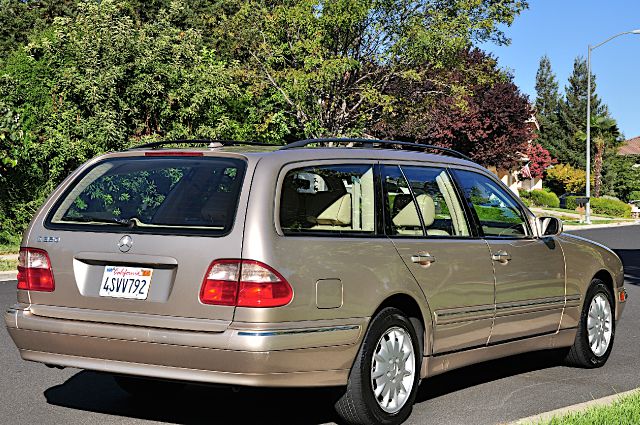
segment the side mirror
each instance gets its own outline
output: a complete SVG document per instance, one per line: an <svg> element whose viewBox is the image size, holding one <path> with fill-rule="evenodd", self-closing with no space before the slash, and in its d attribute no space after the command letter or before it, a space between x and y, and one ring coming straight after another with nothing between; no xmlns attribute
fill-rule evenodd
<svg viewBox="0 0 640 425"><path fill-rule="evenodd" d="M546 217L539 217L536 219L541 237L550 236L555 236L561 234L563 230L563 225L561 220L555 217L544 216Z"/></svg>

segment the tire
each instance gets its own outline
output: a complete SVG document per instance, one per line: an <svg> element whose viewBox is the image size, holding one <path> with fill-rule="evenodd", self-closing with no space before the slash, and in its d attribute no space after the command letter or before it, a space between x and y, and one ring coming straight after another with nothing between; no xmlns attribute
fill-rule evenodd
<svg viewBox="0 0 640 425"><path fill-rule="evenodd" d="M372 320L351 370L346 389L335 405L336 410L346 423L356 425L375 424L394 425L403 423L411 413L418 387L422 357L422 351L416 331L408 318L397 308L384 308ZM401 389L396 394L394 403L386 387ZM407 356L404 365L401 359ZM375 392L382 392L377 398ZM374 380L371 375L378 375ZM388 366L387 361L393 366Z"/></svg>
<svg viewBox="0 0 640 425"><path fill-rule="evenodd" d="M573 366L587 368L597 368L605 364L612 350L615 334L615 304L611 292L604 282L598 279L593 279L587 291L574 343L566 357L566 363ZM589 329L591 325L593 338L590 344L589 335ZM598 335L602 335L602 339L598 339ZM592 317L590 322L590 312ZM599 318L603 317L604 321Z"/></svg>
<svg viewBox="0 0 640 425"><path fill-rule="evenodd" d="M148 379L139 377L118 375L113 375L114 380L119 387L133 397L140 399L156 399L166 397L175 397L177 393L181 392L184 388L185 384L179 382Z"/></svg>

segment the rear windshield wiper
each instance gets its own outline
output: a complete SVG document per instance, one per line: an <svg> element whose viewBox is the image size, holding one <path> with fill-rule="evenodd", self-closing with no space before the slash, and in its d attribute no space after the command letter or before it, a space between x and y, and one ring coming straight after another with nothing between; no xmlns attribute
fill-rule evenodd
<svg viewBox="0 0 640 425"><path fill-rule="evenodd" d="M101 223L105 223L123 226L128 227L136 227L141 221L135 217L129 218L130 219L117 217L109 218L90 216L82 216L80 217L64 218L63 221L88 223L92 222Z"/></svg>

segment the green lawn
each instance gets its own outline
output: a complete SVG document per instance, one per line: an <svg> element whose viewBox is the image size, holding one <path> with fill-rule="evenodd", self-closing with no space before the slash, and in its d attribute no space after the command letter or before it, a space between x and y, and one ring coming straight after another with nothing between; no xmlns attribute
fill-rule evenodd
<svg viewBox="0 0 640 425"><path fill-rule="evenodd" d="M575 413L560 417L555 417L548 421L538 423L538 425L630 425L635 425L640 424L640 391L628 396L621 398L610 405L594 407L583 412Z"/></svg>
<svg viewBox="0 0 640 425"><path fill-rule="evenodd" d="M15 243L17 244L0 244L0 255L7 254L13 254L18 253L19 249L19 243Z"/></svg>
<svg viewBox="0 0 640 425"><path fill-rule="evenodd" d="M14 260L0 259L0 271L12 271L17 270L17 260Z"/></svg>

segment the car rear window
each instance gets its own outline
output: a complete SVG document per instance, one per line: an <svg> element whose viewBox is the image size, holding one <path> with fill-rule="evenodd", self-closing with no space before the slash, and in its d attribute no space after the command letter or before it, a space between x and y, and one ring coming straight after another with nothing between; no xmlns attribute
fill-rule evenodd
<svg viewBox="0 0 640 425"><path fill-rule="evenodd" d="M198 233L203 231L224 234L229 232L233 224L246 165L244 161L232 158L188 157L132 157L105 160L96 164L87 170L72 183L53 208L46 223L51 227L117 231L121 229L145 232L177 232Z"/></svg>

